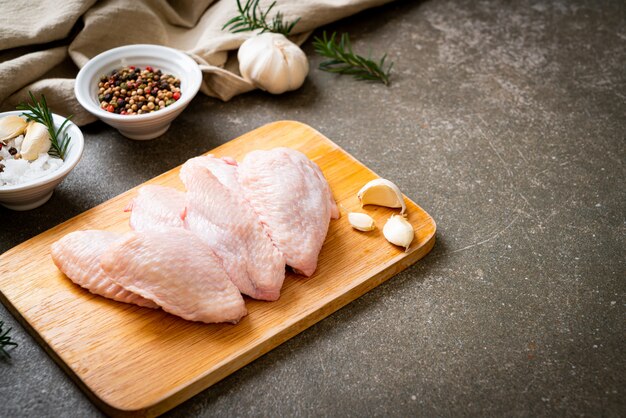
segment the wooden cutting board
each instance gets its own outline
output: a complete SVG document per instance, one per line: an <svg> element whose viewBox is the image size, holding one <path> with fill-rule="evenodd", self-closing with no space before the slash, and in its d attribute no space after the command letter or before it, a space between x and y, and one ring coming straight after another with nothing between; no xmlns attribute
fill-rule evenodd
<svg viewBox="0 0 626 418"><path fill-rule="evenodd" d="M363 184L378 176L311 127L297 122L283 121L263 126L211 151L216 156L232 156L239 160L249 151L284 146L300 150L319 165L330 184L341 211L342 219L331 221L329 232L319 258L318 270L311 278L305 278L288 272L279 301L265 302L246 299L249 315L236 325L219 324L211 325L189 322L161 311L142 308L112 301L93 295L72 283L52 263L49 250L52 243L71 231L86 229L101 229L124 232L129 230L127 213L122 210L136 193L135 188L25 242L0 256L0 299L99 407L109 415L157 415L179 404L242 367L373 288L426 255L434 245L436 227L432 217L407 198L408 217L417 234L407 253L384 240L381 230L387 218L398 211L369 205L363 210L374 218L378 227L374 232L364 233L353 230L347 220L347 212L361 210L356 194ZM147 182L182 189L177 167Z"/></svg>

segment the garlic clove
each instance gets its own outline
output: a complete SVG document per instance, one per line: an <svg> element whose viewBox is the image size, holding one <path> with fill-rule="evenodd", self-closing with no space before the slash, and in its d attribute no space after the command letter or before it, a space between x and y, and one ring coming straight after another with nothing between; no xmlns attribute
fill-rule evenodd
<svg viewBox="0 0 626 418"><path fill-rule="evenodd" d="M21 154L23 158L29 161L32 161L38 158L39 154L48 152L51 145L51 140L50 135L46 126L38 122L34 122L29 124L23 141L21 147Z"/></svg>
<svg viewBox="0 0 626 418"><path fill-rule="evenodd" d="M406 213L406 205L402 194L399 188L395 184L388 180L384 179L376 179L369 182L362 187L357 194L362 206L370 204L394 208L401 208L401 214Z"/></svg>
<svg viewBox="0 0 626 418"><path fill-rule="evenodd" d="M248 39L240 46L237 56L239 61L239 67L241 76L257 87L273 94L279 94L299 88L303 83L309 71L309 65L307 57L300 47L287 39L284 35L267 32Z"/></svg>
<svg viewBox="0 0 626 418"><path fill-rule="evenodd" d="M375 224L373 219L367 214L354 212L350 212L348 215L348 220L352 227L357 230L366 232L371 231L375 229Z"/></svg>
<svg viewBox="0 0 626 418"><path fill-rule="evenodd" d="M392 215L383 227L383 234L388 241L393 244L398 246L405 247L405 251L408 251L410 245L414 237L414 231L412 226L402 215Z"/></svg>
<svg viewBox="0 0 626 418"><path fill-rule="evenodd" d="M16 137L23 134L28 124L24 119L15 115L7 116L1 119L0 120L0 141L3 142Z"/></svg>

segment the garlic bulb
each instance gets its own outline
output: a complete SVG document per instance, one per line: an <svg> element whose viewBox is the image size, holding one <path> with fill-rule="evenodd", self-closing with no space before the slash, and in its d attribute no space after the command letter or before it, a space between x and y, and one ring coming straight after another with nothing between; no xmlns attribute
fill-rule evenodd
<svg viewBox="0 0 626 418"><path fill-rule="evenodd" d="M309 66L307 58L303 51L295 44L288 40L284 35L269 32L258 35L247 40L240 46L238 53L239 66L241 75L257 87L274 94L279 94L299 88L303 83L309 71Z"/></svg>
<svg viewBox="0 0 626 418"><path fill-rule="evenodd" d="M12 115L14 116L7 116L1 119L0 120L0 141L3 142L16 137L23 134L28 124L25 120L18 116Z"/></svg>
<svg viewBox="0 0 626 418"><path fill-rule="evenodd" d="M401 208L401 214L406 213L406 205L404 201L403 196L400 190L395 184L388 180L384 179L376 179L369 182L362 187L357 194L362 206L370 204L394 208Z"/></svg>
<svg viewBox="0 0 626 418"><path fill-rule="evenodd" d="M403 247L407 251L414 237L414 231L412 226L402 215L392 215L383 227L383 234L390 243Z"/></svg>
<svg viewBox="0 0 626 418"><path fill-rule="evenodd" d="M348 220L352 227L360 231L371 231L375 229L375 224L373 219L367 214L354 212L350 212L348 215Z"/></svg>
<svg viewBox="0 0 626 418"><path fill-rule="evenodd" d="M32 161L38 158L39 154L48 152L51 145L51 140L50 135L46 126L38 122L30 122L28 125L24 139L21 146L21 157L29 161Z"/></svg>

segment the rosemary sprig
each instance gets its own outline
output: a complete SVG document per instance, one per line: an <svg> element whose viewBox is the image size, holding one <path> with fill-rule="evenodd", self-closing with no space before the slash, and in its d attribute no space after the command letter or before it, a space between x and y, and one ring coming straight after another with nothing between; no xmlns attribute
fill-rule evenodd
<svg viewBox="0 0 626 418"><path fill-rule="evenodd" d="M71 139L65 131L66 125L74 115L69 115L61 125L58 130L55 130L53 118L52 114L48 106L44 95L42 93L40 103L36 100L32 92L28 92L33 103L20 103L17 107L18 110L24 110L21 116L26 116L29 121L32 120L45 125L50 135L51 141L51 147L48 153L52 156L64 159Z"/></svg>
<svg viewBox="0 0 626 418"><path fill-rule="evenodd" d="M11 340L11 336L8 335L12 328L7 329L3 334L4 321L0 321L0 357L10 358L11 357L8 351L5 350L6 347L11 346L16 346L19 345Z"/></svg>
<svg viewBox="0 0 626 418"><path fill-rule="evenodd" d="M316 52L321 55L331 59L321 63L318 69L328 72L351 75L359 80L363 80L381 82L387 86L389 83L389 75L394 62L385 65L386 54L377 62L354 53L347 33L342 34L339 41L337 38L337 33L333 32L329 39L325 31L324 31L321 39L317 37L314 38L313 45Z"/></svg>
<svg viewBox="0 0 626 418"><path fill-rule="evenodd" d="M242 6L240 0L237 0L239 15L234 17L227 22L221 29L225 29L230 26L229 31L236 33L261 29L261 33L268 32L280 33L287 36L298 22L301 19L299 18L292 22L287 21L283 21L283 16L279 11L268 24L267 17L272 9L276 5L276 1L272 2L270 6L265 11L261 10L259 4L260 0L246 0L246 4Z"/></svg>

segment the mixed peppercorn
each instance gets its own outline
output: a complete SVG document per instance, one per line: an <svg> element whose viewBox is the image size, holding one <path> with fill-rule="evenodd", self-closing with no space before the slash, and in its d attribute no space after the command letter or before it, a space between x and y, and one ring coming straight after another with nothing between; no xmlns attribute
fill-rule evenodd
<svg viewBox="0 0 626 418"><path fill-rule="evenodd" d="M126 115L144 114L160 110L176 102L181 97L180 80L173 75L163 74L161 70L155 70L151 66L147 66L143 69L133 66L129 66L114 71L109 75L102 75L98 84L99 89L98 98L101 108L111 113Z"/></svg>

